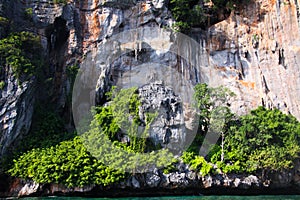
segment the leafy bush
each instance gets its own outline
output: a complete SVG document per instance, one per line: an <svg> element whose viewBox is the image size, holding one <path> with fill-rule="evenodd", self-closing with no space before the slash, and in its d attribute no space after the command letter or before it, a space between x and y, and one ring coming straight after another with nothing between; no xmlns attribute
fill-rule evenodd
<svg viewBox="0 0 300 200"><path fill-rule="evenodd" d="M66 0L53 0L53 3L58 4L67 4L69 2Z"/></svg>
<svg viewBox="0 0 300 200"><path fill-rule="evenodd" d="M29 151L33 149L42 148L42 149L51 147L56 145L63 141L70 140L76 136L76 132L67 132L64 128L64 122L62 118L56 113L52 111L49 107L45 108L38 105L35 109L33 115L33 122L30 130L28 134L23 136L22 138L17 140L19 142L15 144L13 148L9 150L8 155L1 159L1 163L3 168L7 170L12 166L14 158L15 160L24 153Z"/></svg>
<svg viewBox="0 0 300 200"><path fill-rule="evenodd" d="M168 174L176 171L177 169L175 165L180 161L176 158L175 158L171 161L173 162L163 168L163 172L164 174Z"/></svg>
<svg viewBox="0 0 300 200"><path fill-rule="evenodd" d="M9 65L17 78L20 80L21 76L24 75L30 77L37 74L41 63L41 46L39 40L39 38L31 33L27 32L20 32L18 33L13 33L6 38L0 40L0 65L2 66Z"/></svg>
<svg viewBox="0 0 300 200"><path fill-rule="evenodd" d="M204 28L209 24L208 19L215 17L220 13L225 13L229 15L231 11L236 9L236 8L251 1L249 0L227 0L229 1L221 0L206 0L202 1L198 0L171 0L169 4L169 8L176 22L175 22L174 26L175 30L183 32L187 32L192 27L200 27ZM207 2L212 2L212 6L205 6L204 2L205 3L209 3Z"/></svg>
<svg viewBox="0 0 300 200"><path fill-rule="evenodd" d="M263 107L260 107L255 110L251 111L251 113L242 117L235 125L231 127L228 135L225 139L225 147L226 151L225 156L227 163L231 162L235 166L239 166L242 171L253 172L261 169L274 170L292 168L294 159L299 158L300 148L300 124L294 116L284 114L277 109L269 110Z"/></svg>
<svg viewBox="0 0 300 200"><path fill-rule="evenodd" d="M5 86L5 82L4 81L0 81L0 90L3 90Z"/></svg>
<svg viewBox="0 0 300 200"><path fill-rule="evenodd" d="M199 121L198 129L197 133L191 145L188 150L189 151L198 154L201 146L205 137L208 133L209 128L214 128L221 133L222 139L228 130L230 121L234 117L230 110L229 106L229 99L236 95L228 89L222 86L214 88L210 87L206 84L197 84L194 88L195 92L193 97L195 101L195 108L197 109L198 123ZM211 121L215 121L212 124Z"/></svg>
<svg viewBox="0 0 300 200"><path fill-rule="evenodd" d="M108 106L100 107L96 107L96 113L94 117L101 128L103 133L106 134L111 141L118 141L119 136L128 136L130 140L130 145L127 147L136 152L145 152L147 142L149 145L152 141L147 140L147 135L151 124L156 117L156 113L146 113L145 119L143 122L139 117L139 108L141 104L137 92L137 88L133 88L118 90L115 88L106 95L111 99ZM148 145L147 151L150 150Z"/></svg>
<svg viewBox="0 0 300 200"><path fill-rule="evenodd" d="M104 163L109 163L110 166L125 171L142 172L148 169L149 164L152 165L155 163L156 167L162 167L167 165L172 162L173 155L168 150L160 149L159 151L155 145L151 145L151 142L148 138L148 131L152 122L156 118L156 113L146 113L145 119L142 121L138 115L140 103L137 92L137 88L133 88L118 90L114 88L112 91L107 94L108 98L112 100L105 106L95 108L94 118L89 126L89 130L84 133L81 137L84 138L84 143L91 154ZM120 140L124 137L128 137L130 141L123 142ZM150 153L143 154L148 151Z"/></svg>
<svg viewBox="0 0 300 200"><path fill-rule="evenodd" d="M204 22L206 19L204 12L201 6L197 5L198 1L192 0L171 0L170 3L170 9L174 18L177 21L174 25L175 30L184 32L190 29L191 26L196 26Z"/></svg>
<svg viewBox="0 0 300 200"><path fill-rule="evenodd" d="M25 8L24 17L24 18L28 20L32 20L33 14L33 9L31 8L27 8L26 10Z"/></svg>
<svg viewBox="0 0 300 200"><path fill-rule="evenodd" d="M208 163L203 156L199 156L191 152L184 152L182 156L184 163L189 164L191 169L197 171L199 171L203 177L204 176L209 174L212 172L213 168L212 164Z"/></svg>
<svg viewBox="0 0 300 200"><path fill-rule="evenodd" d="M31 179L39 183L59 183L70 187L79 186L83 186L91 184L96 184L107 185L118 181L124 178L124 173L118 171L106 166L90 155L82 143L81 138L75 137L73 140L64 142L52 147L41 149L33 149L29 152L25 153L16 160L14 160L14 166L7 172L11 175L25 179Z"/></svg>
<svg viewBox="0 0 300 200"><path fill-rule="evenodd" d="M47 148L55 145L65 140L72 139L75 135L74 133L67 133L64 127L64 122L62 118L56 112L50 111L51 109L44 108L38 105L37 105L34 112L33 119L33 123L29 134L22 138L21 143L19 146L18 152L24 152L30 150L34 148Z"/></svg>
<svg viewBox="0 0 300 200"><path fill-rule="evenodd" d="M7 18L0 16L0 25L1 25L5 26L9 24L9 20Z"/></svg>

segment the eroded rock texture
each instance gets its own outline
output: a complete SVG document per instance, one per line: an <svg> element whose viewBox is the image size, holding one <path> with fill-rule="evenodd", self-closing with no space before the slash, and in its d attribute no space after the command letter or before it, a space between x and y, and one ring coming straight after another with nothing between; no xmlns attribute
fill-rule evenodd
<svg viewBox="0 0 300 200"><path fill-rule="evenodd" d="M184 148L184 144L186 135L184 119L183 111L182 102L179 96L175 94L173 90L169 87L165 87L162 82L153 82L155 83L148 84L142 87L138 90L141 101L141 105L139 109L139 115L141 120L145 121L148 113L156 113L156 117L152 123L149 132L149 136L156 145L167 148L176 154L180 153L185 149L180 149L180 147Z"/></svg>
<svg viewBox="0 0 300 200"><path fill-rule="evenodd" d="M300 119L299 99L300 93L299 63L300 59L299 37L300 13L298 0L281 1L277 0L260 0L250 1L248 5L231 14L228 18L210 27L206 30L192 29L189 38L197 40L197 45L191 40L183 40L180 35L171 32L161 27L170 26L173 22L171 15L167 8L167 0L155 0L151 1L139 0L117 1L87 0L77 1L69 0L67 4L55 4L47 0L26 1L1 1L2 5L7 4L15 21L20 24L19 29L28 29L39 34L46 54L49 58L50 68L48 73L53 87L49 91L52 103L56 104L58 108L64 111L71 110L67 102L67 96L71 93L70 80L67 76L67 67L73 65L85 66L97 69L99 73L96 79L96 95L98 103L103 103L104 93L109 90L111 85L132 86L132 78L139 84L146 84L152 81L163 80L168 80L176 84L184 82L185 86L178 91L174 90L177 95L188 97L182 94L198 82L205 82L212 86L225 85L238 95L231 105L234 112L244 114L251 109L261 105L271 108L278 108L287 113L291 113ZM16 85L12 87L5 87L2 91L0 112L1 116L1 154L20 134L28 132L31 121L33 99L27 99L33 96L30 84L22 88ZM140 41L123 46L127 51L118 57L113 57L114 53L120 46L111 46L114 41L113 35L119 35L118 41L125 41L134 35L126 35L131 29L148 27L144 33L144 37L151 38L157 29L161 28L163 37L156 41L159 46L165 46L163 51L157 51L154 44ZM32 21L28 27L22 20L22 11L28 8L33 8ZM7 83L13 78L6 76L5 79ZM11 94L16 100L8 99ZM87 66L86 58L90 59ZM22 108L25 104L26 113ZM91 69L90 74L95 75ZM179 88L173 85L173 89Z"/></svg>
<svg viewBox="0 0 300 200"><path fill-rule="evenodd" d="M269 108L278 108L286 113L290 113L300 119L299 98L300 81L299 72L300 51L299 46L299 1L295 0L287 1L278 1L270 0L268 1L255 1L255 3L251 3L237 14L232 13L229 18L209 28L208 32L209 38L207 48L212 59L211 67L216 68L225 85L229 86L238 96L238 100L234 106L234 110L241 114L250 108L254 108L259 105L263 105Z"/></svg>

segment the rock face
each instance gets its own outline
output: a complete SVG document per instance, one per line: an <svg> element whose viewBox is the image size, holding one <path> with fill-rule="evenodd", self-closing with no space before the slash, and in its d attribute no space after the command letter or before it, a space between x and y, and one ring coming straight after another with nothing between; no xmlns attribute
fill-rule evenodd
<svg viewBox="0 0 300 200"><path fill-rule="evenodd" d="M38 184L31 181L23 181L18 179L13 182L10 192L6 193L6 196L14 196L18 195L19 197L43 195L74 195L104 197L136 196L147 195L173 195L177 193L182 194L196 195L203 194L237 194L241 195L250 194L284 194L288 192L292 194L299 194L299 190L291 178L286 179L285 174L294 174L293 170L285 173L278 173L270 174L271 181L268 179L263 179L259 176L255 175L241 175L232 174L224 175L220 174L203 176L189 169L189 166L182 163L177 163L175 166L175 172L164 174L161 170L155 169L153 171L142 174L134 174L122 182L109 186L99 186L91 185L80 188L81 187L68 188L62 185L54 184Z"/></svg>
<svg viewBox="0 0 300 200"><path fill-rule="evenodd" d="M299 60L299 47L297 43L299 36L299 21L298 16L299 10L298 1L290 1L286 3L271 1L259 1L251 2L237 12L231 14L229 18L212 26L206 31L193 29L190 36L198 41L201 52L197 54L193 45L186 43L179 44L184 52L180 53L181 58L173 54L165 54L161 56L155 56L155 52L143 51L146 47L136 50L130 55L122 56L114 63L114 67L108 64L100 65L103 70L101 84L100 91L107 90L105 86L109 84L109 77L120 77L120 69L127 68L127 77L135 73L135 66L139 66L143 63L161 61L160 64L165 64L176 69L191 81L191 85L200 82L207 82L212 86L225 85L237 94L237 97L232 105L232 110L239 114L245 114L251 109L261 105L271 108L278 108L287 113L291 113L299 119L299 68L297 64ZM130 6L121 8L111 0L107 7L98 1L84 2L82 4L81 14L83 45L83 52L92 51L95 57L103 51L102 45L105 45L105 38L110 38L113 34L120 33L133 28L157 27L172 24L171 16L166 8L166 1L138 1ZM172 41L172 36L166 36L161 42ZM191 67L186 63L192 63ZM174 78L174 82L179 81Z"/></svg>
<svg viewBox="0 0 300 200"><path fill-rule="evenodd" d="M162 147L167 148L171 151L176 155L180 153L183 149L186 135L185 127L182 104L180 97L176 95L172 89L164 86L162 82L153 82L155 83L148 84L138 89L139 97L141 100L141 105L139 109L139 114L140 118L144 121L146 120L146 113L156 113L156 116L150 127L149 136L154 142L155 146L159 144Z"/></svg>
<svg viewBox="0 0 300 200"><path fill-rule="evenodd" d="M18 196L18 197L25 196L29 196L29 195L37 192L39 187L39 184L34 182L29 182L25 184L23 188L19 191Z"/></svg>
<svg viewBox="0 0 300 200"><path fill-rule="evenodd" d="M278 108L286 113L290 113L300 119L299 98L299 71L300 69L298 64L300 60L299 45L299 33L300 28L299 19L299 1L293 0L285 2L269 0L265 1L258 0L248 5L238 13L232 13L229 18L209 28L208 32L209 38L207 48L210 52L210 56L212 59L211 67L217 68L224 84L230 87L238 96L238 98L234 106L234 110L241 114L250 108L254 108L259 105L263 105L269 108Z"/></svg>
<svg viewBox="0 0 300 200"><path fill-rule="evenodd" d="M49 77L53 78L51 82L53 86L49 92L53 98L51 103L55 103L61 110L67 110L67 96L71 90L70 80L67 76L67 67L77 64L81 67L88 67L98 69L99 73L93 81L97 82L96 95L98 103L103 103L104 94L114 84L126 87L134 85L140 86L155 81L164 81L178 90L169 98L170 102L179 95L182 103L181 107L171 103L174 107L166 109L163 105L165 99L158 96L145 98L151 102L157 100L156 105L161 104L162 111L161 115L167 123L151 133L153 138L157 137L156 141L163 145L168 139L167 135L174 136L179 141L181 133L174 131L173 126L182 127L183 123L177 118L180 110L186 111L184 115L185 128L193 129L193 122L187 122L193 117L185 102L189 102L189 88L199 82L205 82L212 86L225 85L238 95L231 105L233 111L239 114L244 114L251 109L261 105L271 108L278 108L284 112L294 114L300 121L300 66L300 0L283 1L279 0L255 0L231 14L228 18L210 27L206 30L192 29L187 41L179 35L169 31L164 32L162 27L169 26L173 23L171 15L167 8L168 0L106 0L85 0L79 1L69 0L67 4L55 4L47 0L40 0L10 1L0 0L0 8L5 4L11 12L6 13L8 17L12 17L18 25L17 29L33 31L41 36L41 42L50 61ZM0 92L0 157L19 136L28 132L31 122L35 94L33 85L31 81L19 85L10 72L6 69L5 74L1 72L1 77L5 82L5 86ZM171 182L175 184L185 184L190 181L188 177L198 177L191 173L179 172L165 177L155 173L147 176L145 181L149 187L153 187ZM221 180L207 177L202 181L206 188L220 183L234 187L248 187L250 183L256 185L261 183L253 177L246 179L238 177L232 179L224 176ZM279 186L291 181L299 184L299 168L296 172L284 174L274 178ZM130 42L128 38L140 38L129 30L142 28L144 38L154 38L155 34L160 36L160 40ZM32 22L27 28L28 23L23 23L23 12L27 8L33 8ZM126 50L124 54L114 57L114 52L122 48ZM151 90L162 91L154 85ZM148 109L151 104L145 104L144 110ZM112 45L115 41L125 45ZM139 179L137 177L134 185L138 186ZM1 28L1 36L6 32ZM114 35L118 35L118 40L114 40ZM182 87L174 87L174 83ZM88 57L89 63L84 62ZM92 69L89 74L94 75ZM173 112L167 114L168 109ZM196 46L194 40L198 42Z"/></svg>
<svg viewBox="0 0 300 200"><path fill-rule="evenodd" d="M0 134L0 157L5 154L7 150L12 144L15 140L19 136L28 132L31 124L31 120L33 111L34 101L34 86L33 81L27 81L19 84L15 77L11 73L11 71L6 74L6 78L4 88L0 90Z"/></svg>

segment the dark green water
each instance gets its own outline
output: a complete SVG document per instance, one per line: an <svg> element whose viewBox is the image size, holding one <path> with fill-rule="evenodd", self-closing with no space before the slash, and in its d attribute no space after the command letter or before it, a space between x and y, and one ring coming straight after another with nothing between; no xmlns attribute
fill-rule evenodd
<svg viewBox="0 0 300 200"><path fill-rule="evenodd" d="M173 196L165 197L148 197L150 198L144 197L137 197L117 198L90 198L70 197L57 197L29 198L24 198L24 200L140 200L144 199L151 200L186 200L184 199L191 200L224 200L222 199L229 200L256 200L260 199L275 200L300 200L300 196L298 195L270 195L262 196L264 195L260 196L181 196L171 197Z"/></svg>

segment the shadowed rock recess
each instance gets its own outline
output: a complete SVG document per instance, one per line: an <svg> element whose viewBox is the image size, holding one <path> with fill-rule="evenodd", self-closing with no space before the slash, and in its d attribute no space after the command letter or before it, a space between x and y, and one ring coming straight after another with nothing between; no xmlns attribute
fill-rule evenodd
<svg viewBox="0 0 300 200"><path fill-rule="evenodd" d="M144 42L111 61L113 48L106 46L114 35L120 34L129 30L140 28L160 28L167 31L175 21L169 8L169 0L69 0L64 1L36 0L24 0L20 1L0 0L0 15L9 20L0 19L0 40L11 31L27 31L38 35L43 49L43 66L39 73L40 77L33 76L25 81L18 81L10 66L0 66L0 99L0 157L3 158L12 153L15 145L21 142L23 137L29 133L32 126L34 109L38 102L43 105L53 105L50 109L60 115L64 120L66 130L71 131L75 129L72 120L72 86L74 82L70 69L85 67L100 69L99 75L96 79L96 102L100 105L107 103L105 94L114 85L129 87L132 79L137 82L139 96L143 101L139 111L140 120L145 118L145 112L159 110L158 116L152 124L149 134L155 145L168 148L178 154L186 149L177 149L187 142L186 133L193 130L192 113L184 103L182 97L163 83L173 81L174 85L179 84L183 78L189 86L183 88L182 94L198 83L206 83L212 87L223 85L235 93L236 97L231 100L230 109L238 115L243 115L261 105L267 108L276 108L300 120L300 0L254 0L233 10L216 21L216 17L211 17L215 24L204 27L191 27L187 35L198 43L199 52L195 52L194 46L189 43L178 44L183 51L180 56L173 52L159 52ZM300 165L298 160L293 169L269 174L268 178L246 174L223 174L202 176L194 171L186 164L179 162L170 173L164 174L162 170L158 169L142 174L131 175L121 182L107 186L88 185L83 187L68 188L58 184L41 184L4 175L0 165L0 196L56 195L121 196L142 196L196 194L225 194L300 193ZM170 31L159 43L171 43L170 50L176 39L176 34ZM144 37L152 37L145 30Z"/></svg>

